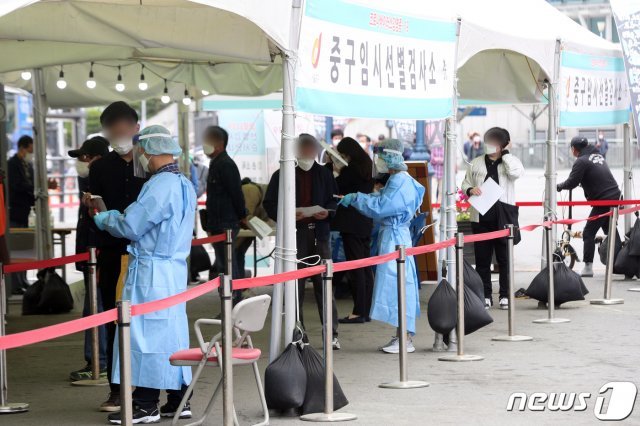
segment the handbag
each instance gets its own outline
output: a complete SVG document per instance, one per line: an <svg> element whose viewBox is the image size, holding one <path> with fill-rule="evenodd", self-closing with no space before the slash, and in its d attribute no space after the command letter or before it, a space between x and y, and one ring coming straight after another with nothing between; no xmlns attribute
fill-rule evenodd
<svg viewBox="0 0 640 426"><path fill-rule="evenodd" d="M521 240L521 234L519 228L519 206L513 205L499 201L497 201L496 204L497 214L498 228L503 229L510 224L514 226L514 245L517 245Z"/></svg>

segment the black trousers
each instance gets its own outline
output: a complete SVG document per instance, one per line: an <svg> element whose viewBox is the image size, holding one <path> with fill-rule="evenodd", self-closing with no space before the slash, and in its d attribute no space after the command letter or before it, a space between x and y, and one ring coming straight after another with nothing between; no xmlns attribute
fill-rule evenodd
<svg viewBox="0 0 640 426"><path fill-rule="evenodd" d="M606 216L592 221L588 221L583 230L583 261L586 263L592 263L594 258L595 246L595 237L599 229L603 229L604 233L608 235L610 217ZM609 212L609 207L601 207L597 206L592 208L589 216L594 216Z"/></svg>
<svg viewBox="0 0 640 426"><path fill-rule="evenodd" d="M215 255L215 260L209 275L209 279L215 278L218 274L226 272L227 261L226 256L226 242L212 243ZM240 270L238 269L237 256L235 249L234 248L232 255L232 261L231 268L232 280L242 278L244 273L240 274ZM234 290L232 293L232 299L233 305L237 304L242 298L242 292L238 290ZM215 235L227 232L223 229L216 229L218 230L208 231L210 235ZM234 227L232 230L232 240L236 239L239 231L239 227Z"/></svg>
<svg viewBox="0 0 640 426"><path fill-rule="evenodd" d="M354 305L352 314L357 316L368 317L370 314L374 280L373 272L370 267L365 267L350 271L349 281ZM370 252L371 240L370 236L364 237L355 234L341 233L345 255L347 261L364 259L370 257Z"/></svg>
<svg viewBox="0 0 640 426"><path fill-rule="evenodd" d="M245 265L245 260L246 254L252 244L257 243L257 241L251 238L238 238L237 243L235 249L236 263L237 271L241 278L246 278L245 273L246 268Z"/></svg>
<svg viewBox="0 0 640 426"><path fill-rule="evenodd" d="M156 408L159 402L160 390L158 389L142 387L136 387L132 394L133 404L144 409L151 409ZM177 407L182 399L188 387L183 384L181 390L167 390L167 402Z"/></svg>
<svg viewBox="0 0 640 426"><path fill-rule="evenodd" d="M330 245L328 240L324 241L316 240L315 229L310 229L306 227L298 226L296 235L297 243L297 258L300 259L316 255L320 256L321 259L331 259L331 254ZM315 275L311 277L313 285L314 293L319 314L322 323L324 323L323 308L323 283L320 275ZM305 280L303 279L298 282L299 317L304 326L303 312ZM333 319L333 328L332 333L334 338L338 336L338 324L336 303L335 298L332 293L333 303L332 317ZM305 264L299 263L298 270L307 267Z"/></svg>
<svg viewBox="0 0 640 426"><path fill-rule="evenodd" d="M98 277L98 288L101 294L103 309L107 311L116 307L116 289L118 280L121 270L121 258L123 254L120 250L107 249L103 248L99 250L97 259ZM105 325L107 343L106 350L107 372L110 388L112 393L119 394L120 390L119 384L112 384L113 353L114 343L116 336L116 326L114 322L109 322Z"/></svg>
<svg viewBox="0 0 640 426"><path fill-rule="evenodd" d="M491 240L475 242L474 246L476 266L476 270L482 279L484 287L485 298L491 298L492 293L491 274L491 265L494 251L495 253L497 262L499 266L499 298L508 297L508 258L506 238L500 238ZM499 230L497 223L485 222L472 222L472 229L474 234L490 232Z"/></svg>

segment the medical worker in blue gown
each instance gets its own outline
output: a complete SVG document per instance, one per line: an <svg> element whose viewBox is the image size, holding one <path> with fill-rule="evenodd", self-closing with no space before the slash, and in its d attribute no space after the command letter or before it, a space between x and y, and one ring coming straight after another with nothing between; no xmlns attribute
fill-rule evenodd
<svg viewBox="0 0 640 426"><path fill-rule="evenodd" d="M377 156L375 160L376 169L380 173L389 173L390 177L385 186L377 193L368 194L356 193L345 195L339 204L346 207L351 206L381 225L378 238L378 254L384 254L396 251L396 245L413 246L409 228L410 222L421 205L426 189L409 175L403 157L403 145L399 140L389 139L381 142L375 149ZM398 327L397 273L395 261L377 265L370 318ZM418 284L416 280L414 257L407 257L406 266L407 328L409 335L407 342L407 352L415 352L412 337L415 333L416 319L420 314ZM388 344L379 349L387 353L399 353L399 340L396 335Z"/></svg>
<svg viewBox="0 0 640 426"><path fill-rule="evenodd" d="M134 168L138 163L143 171L152 175L148 182L144 184L138 198L122 214L117 211L101 212L94 217L97 227L117 237L130 240L128 272L121 299L136 304L158 300L183 292L187 287L188 276L186 259L190 251L196 204L196 197L192 183L180 172L174 158L181 154L181 149L167 129L161 126L149 126L141 132L134 147ZM131 363L134 407L133 414L134 423L153 423L160 420L160 416L173 416L191 379L191 367L175 367L170 365L169 358L172 353L189 347L189 335L185 303L170 308L131 318ZM116 339L114 351L113 381L120 383L118 343ZM168 403L158 409L159 397L162 388L168 391ZM109 415L110 423L121 424L120 412ZM191 416L190 408L186 406L180 417L187 418Z"/></svg>

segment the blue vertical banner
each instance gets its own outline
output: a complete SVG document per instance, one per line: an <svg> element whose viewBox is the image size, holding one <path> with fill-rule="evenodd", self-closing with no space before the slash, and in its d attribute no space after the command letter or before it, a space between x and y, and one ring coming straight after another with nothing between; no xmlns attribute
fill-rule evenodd
<svg viewBox="0 0 640 426"><path fill-rule="evenodd" d="M298 110L314 114L331 116L392 119L441 119L451 115L456 34L456 24L453 17L433 18L426 15L406 15L406 11L396 13L388 2L371 1L365 5L343 0L307 0L302 21L296 72L296 106ZM384 4L384 11L373 8L377 4Z"/></svg>

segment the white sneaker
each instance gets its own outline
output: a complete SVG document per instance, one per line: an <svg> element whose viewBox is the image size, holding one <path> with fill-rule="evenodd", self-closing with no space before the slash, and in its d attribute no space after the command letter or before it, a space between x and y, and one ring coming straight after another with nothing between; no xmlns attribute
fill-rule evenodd
<svg viewBox="0 0 640 426"><path fill-rule="evenodd" d="M500 298L499 302L499 306L501 310L508 310L509 306L509 302L508 298Z"/></svg>
<svg viewBox="0 0 640 426"><path fill-rule="evenodd" d="M332 346L333 350L340 350L341 348L340 342L339 342L337 337L334 337L332 340Z"/></svg>
<svg viewBox="0 0 640 426"><path fill-rule="evenodd" d="M485 309L488 310L491 308L492 304L492 299L490 298L485 298Z"/></svg>
<svg viewBox="0 0 640 426"><path fill-rule="evenodd" d="M392 337L390 341L386 344L378 347L378 351L384 351L384 348L387 347L391 346L398 343L397 342L398 338L396 337Z"/></svg>
<svg viewBox="0 0 640 426"><path fill-rule="evenodd" d="M382 348L383 352L391 354L395 354L399 353L400 348L399 345L399 340L398 338L394 338L388 345ZM415 352L415 348L412 342L412 339L408 339L406 347L407 353L411 353Z"/></svg>
<svg viewBox="0 0 640 426"><path fill-rule="evenodd" d="M594 264L590 263L585 263L584 267L581 272L580 275L582 277L593 277L594 275L592 265Z"/></svg>

